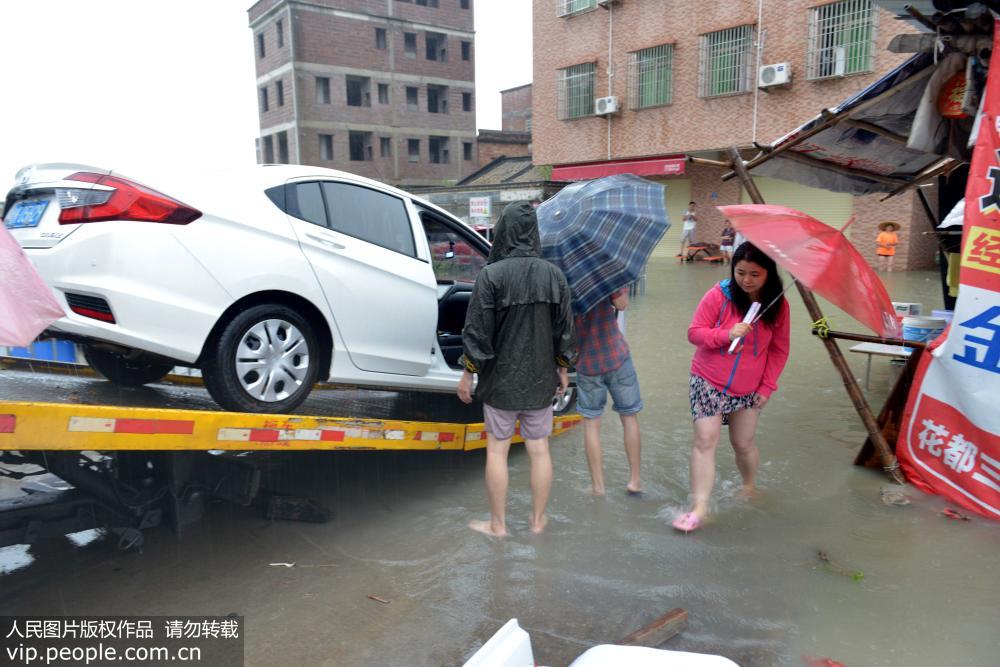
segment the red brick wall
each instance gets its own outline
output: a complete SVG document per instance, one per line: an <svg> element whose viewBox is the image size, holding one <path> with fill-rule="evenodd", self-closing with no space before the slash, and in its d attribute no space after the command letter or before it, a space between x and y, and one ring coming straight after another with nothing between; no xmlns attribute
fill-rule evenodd
<svg viewBox="0 0 1000 667"><path fill-rule="evenodd" d="M876 240L879 223L886 221L898 222L902 227L897 232L899 242L894 260L894 268L911 269L933 269L937 244L934 236L922 233L933 229L916 193L910 192L885 201L880 201L886 195L873 195L855 198L855 208L856 222L848 229L848 235L852 243L872 265L876 265ZM934 188L925 188L924 191L935 213L937 196Z"/></svg>
<svg viewBox="0 0 1000 667"><path fill-rule="evenodd" d="M607 118L593 117L567 121L557 120L556 70L584 62L596 62L595 97L613 94L626 101L628 58L629 51L673 42L673 104L664 107L622 112L611 119L612 156L620 157L715 149L737 144L748 145L753 136L754 93L711 99L697 98L700 34L757 22L757 1L739 0L706 4L707 11L692 11L692 3L639 1L617 4L612 14L602 8L569 17L558 17L553 2L533 3L533 43L534 47L533 106L534 153L540 165L607 159ZM806 81L807 9L820 3L815 0L764 0L763 27L766 33L760 63L791 62L794 79L791 88L758 93L757 141L769 142L874 81L878 74L859 74L838 79ZM889 13L880 10L877 29L875 72L883 73L907 57L885 51L893 35L913 31L906 23L895 21ZM613 61L616 74L608 91L608 21L613 14Z"/></svg>
<svg viewBox="0 0 1000 667"><path fill-rule="evenodd" d="M501 91L502 117L502 131L529 131L528 122L532 114L532 84Z"/></svg>
<svg viewBox="0 0 1000 667"><path fill-rule="evenodd" d="M490 162L501 156L512 157L528 156L532 154L529 148L529 144L503 143L489 142L480 140L478 142L478 167L484 166Z"/></svg>

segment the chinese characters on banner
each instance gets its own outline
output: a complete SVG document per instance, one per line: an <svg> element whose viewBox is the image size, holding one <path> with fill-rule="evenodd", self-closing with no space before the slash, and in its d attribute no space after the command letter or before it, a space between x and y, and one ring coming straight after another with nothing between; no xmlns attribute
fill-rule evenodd
<svg viewBox="0 0 1000 667"><path fill-rule="evenodd" d="M994 33L994 46L986 88L984 110L968 179L961 258L960 290L952 325L929 349L921 360L907 404L896 452L908 480L922 490L944 496L952 502L1000 521L1000 324L1000 26Z"/></svg>

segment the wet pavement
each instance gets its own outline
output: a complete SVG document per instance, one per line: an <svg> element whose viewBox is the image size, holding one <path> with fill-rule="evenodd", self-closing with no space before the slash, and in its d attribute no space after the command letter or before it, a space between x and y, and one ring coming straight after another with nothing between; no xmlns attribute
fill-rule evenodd
<svg viewBox="0 0 1000 667"><path fill-rule="evenodd" d="M149 531L142 553L118 553L109 539L77 547L66 541L0 550L0 614L245 614L247 665L458 665L511 616L530 632L538 663L563 666L593 644L617 640L676 606L689 610L689 627L665 648L718 653L746 666L803 665L803 656L829 657L849 666L994 665L1000 663L1000 580L994 574L1000 526L983 518L955 522L942 517L943 501L904 486L910 505L889 507L879 497L889 485L880 473L851 465L866 435L822 346L809 333L808 318L794 290L790 292L793 322L793 356L759 425L761 499L749 504L736 499L739 479L730 450L720 444L715 520L688 537L674 533L668 523L686 501L691 429L687 399L687 370L692 352L684 333L697 300L726 269L654 258L649 268L646 294L635 298L627 326L647 408L642 412L644 496L628 497L620 427L613 415L603 423L607 498L590 498L580 428L552 441L555 476L547 534L536 537L528 532L528 460L519 449L512 456L508 540L494 542L466 528L469 518L486 518L481 453L320 452L282 453L265 481L281 490L317 497L334 511L329 524L266 521L259 508L214 504L203 522L179 536L164 529ZM895 273L885 280L893 299L940 307L935 273ZM871 395L876 412L888 391L889 362L874 359ZM198 389L154 389L182 408L203 400ZM837 328L860 331L860 327L824 303ZM115 390L93 380L73 380L86 392ZM858 377L864 374L864 357L847 353ZM445 414L451 397L440 397L428 412Z"/></svg>

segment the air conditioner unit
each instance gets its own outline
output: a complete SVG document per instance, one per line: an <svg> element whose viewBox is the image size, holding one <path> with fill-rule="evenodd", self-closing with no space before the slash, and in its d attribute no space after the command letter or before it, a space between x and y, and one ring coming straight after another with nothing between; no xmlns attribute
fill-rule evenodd
<svg viewBox="0 0 1000 667"><path fill-rule="evenodd" d="M766 88L789 85L791 82L791 67L789 63L785 62L760 66L758 74L758 86L762 88Z"/></svg>
<svg viewBox="0 0 1000 667"><path fill-rule="evenodd" d="M619 111L619 105L618 98L614 96L607 96L609 97L596 98L594 101L594 106L595 114L601 116L616 113Z"/></svg>
<svg viewBox="0 0 1000 667"><path fill-rule="evenodd" d="M621 5L621 0L598 0L597 4L604 9L608 9L613 6Z"/></svg>

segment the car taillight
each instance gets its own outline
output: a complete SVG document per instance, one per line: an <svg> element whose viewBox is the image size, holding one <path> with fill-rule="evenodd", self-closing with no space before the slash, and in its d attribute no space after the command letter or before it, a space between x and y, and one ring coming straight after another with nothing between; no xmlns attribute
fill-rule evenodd
<svg viewBox="0 0 1000 667"><path fill-rule="evenodd" d="M59 217L59 224L75 224L113 220L154 222L172 224L187 224L202 216L201 212L161 193L124 178L87 172L76 172L65 179L109 187L113 189L71 188L58 188L56 194L61 210Z"/></svg>

